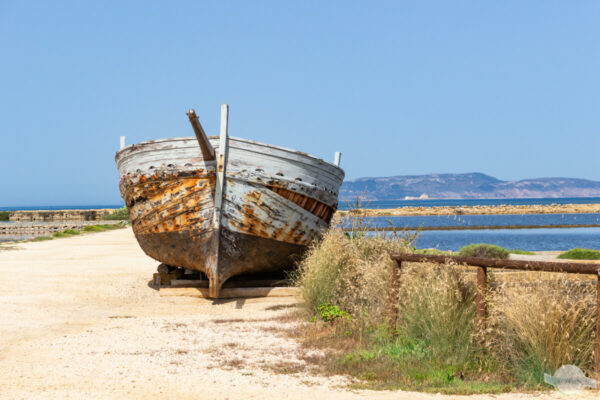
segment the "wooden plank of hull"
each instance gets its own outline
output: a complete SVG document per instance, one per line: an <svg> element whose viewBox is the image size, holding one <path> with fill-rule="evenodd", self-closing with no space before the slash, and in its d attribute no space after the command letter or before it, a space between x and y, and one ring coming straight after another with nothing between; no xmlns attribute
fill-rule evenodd
<svg viewBox="0 0 600 400"><path fill-rule="evenodd" d="M215 174L215 162L204 162L194 138L155 141L127 147L116 154L120 175L120 189L128 207L134 232L141 247L148 255L166 264L202 271L207 274L213 295L217 297L224 282L231 277L239 274L292 267L295 258L299 257L313 239L327 228L329 219L337 204L337 194L343 178L343 171L332 165L298 152L248 141L231 138L226 173L226 187L223 200L220 230L215 230L211 220L214 214ZM211 143L218 149L217 138L211 137ZM215 269L206 267L215 263Z"/></svg>

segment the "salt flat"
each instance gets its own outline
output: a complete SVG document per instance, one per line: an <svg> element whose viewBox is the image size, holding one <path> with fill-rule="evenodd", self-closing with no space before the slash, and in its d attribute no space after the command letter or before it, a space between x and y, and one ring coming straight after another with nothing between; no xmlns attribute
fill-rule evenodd
<svg viewBox="0 0 600 400"><path fill-rule="evenodd" d="M299 300L292 298L273 298L213 301L197 298L161 297L148 284L158 263L145 255L138 246L130 228L49 241L17 244L15 250L0 251L0 271L4 284L0 296L0 398L51 399L70 398L85 399L134 398L270 399L340 398L389 399L450 398L456 397L403 392L350 391L343 388L348 381L343 377L316 377L307 369L304 359L311 356L311 350L303 348L285 334L285 329L296 329L296 324L285 316L293 310ZM533 395L508 394L497 396L470 396L469 399L496 398L529 398ZM559 393L547 393L533 397L561 398ZM284 374L276 372L284 369L296 372ZM597 394L587 392L590 399Z"/></svg>

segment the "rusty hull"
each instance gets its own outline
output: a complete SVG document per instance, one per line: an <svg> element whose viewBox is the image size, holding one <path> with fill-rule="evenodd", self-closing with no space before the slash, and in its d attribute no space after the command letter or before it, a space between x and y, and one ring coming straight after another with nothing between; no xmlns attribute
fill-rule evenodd
<svg viewBox="0 0 600 400"><path fill-rule="evenodd" d="M120 191L127 205L135 235L141 247L147 255L165 264L204 272L208 276L210 296L218 298L221 287L226 280L237 275L292 267L295 259L301 255L312 240L326 229L337 206L337 195L344 175L343 171L334 165L299 152L236 138L228 138L228 154L221 216L217 227L213 222L214 213L217 163L213 160L204 160L195 138L176 138L141 143L127 147L117 153L116 159L120 177ZM218 137L209 137L212 144L218 152Z"/></svg>

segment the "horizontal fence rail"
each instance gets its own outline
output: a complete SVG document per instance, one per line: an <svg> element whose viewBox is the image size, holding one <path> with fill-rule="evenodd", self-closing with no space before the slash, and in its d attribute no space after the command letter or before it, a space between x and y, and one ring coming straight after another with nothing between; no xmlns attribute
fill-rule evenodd
<svg viewBox="0 0 600 400"><path fill-rule="evenodd" d="M443 255L428 255L401 253L390 255L396 266L392 272L392 287L390 303L390 310L392 321L396 321L398 312L397 306L402 262L452 264L477 267L476 323L479 328L484 329L486 325L487 305L485 300L488 288L487 275L487 268L527 271L584 274L597 276L597 293L594 359L594 371L600 375L600 264L577 263L573 262L532 261L520 260L495 259L472 257L449 256Z"/></svg>
<svg viewBox="0 0 600 400"><path fill-rule="evenodd" d="M446 264L451 263L476 267L506 269L532 271L573 273L582 274L590 274L597 275L600 267L600 264L588 264L572 262L531 261L522 260L494 259L474 257L467 257L440 255L410 254L403 253L391 255L392 259L397 261L418 262L432 262Z"/></svg>

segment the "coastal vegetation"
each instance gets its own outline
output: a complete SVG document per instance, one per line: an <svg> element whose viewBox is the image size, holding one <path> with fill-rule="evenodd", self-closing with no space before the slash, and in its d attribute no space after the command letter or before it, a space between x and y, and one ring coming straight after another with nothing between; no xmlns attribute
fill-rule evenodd
<svg viewBox="0 0 600 400"><path fill-rule="evenodd" d="M129 220L129 216L127 210L127 209L124 205L124 207L115 210L110 214L107 215L103 217L103 220Z"/></svg>
<svg viewBox="0 0 600 400"><path fill-rule="evenodd" d="M125 224L121 223L117 224L104 224L90 225L83 228L83 232L101 232L109 230L119 229L125 226Z"/></svg>
<svg viewBox="0 0 600 400"><path fill-rule="evenodd" d="M9 219L10 213L7 211L0 211L0 221L9 221Z"/></svg>
<svg viewBox="0 0 600 400"><path fill-rule="evenodd" d="M510 252L506 249L496 245L488 244L484 243L476 244L473 243L468 245L461 248L458 254L459 256L466 257L494 258L505 259L509 257Z"/></svg>
<svg viewBox="0 0 600 400"><path fill-rule="evenodd" d="M46 241L51 240L54 238L51 236L39 236L34 238L30 240L35 242L39 241Z"/></svg>
<svg viewBox="0 0 600 400"><path fill-rule="evenodd" d="M560 254L557 258L564 259L589 260L600 260L600 251L592 249L579 248L575 248Z"/></svg>
<svg viewBox="0 0 600 400"><path fill-rule="evenodd" d="M489 273L488 325L484 330L475 323L476 269L462 266L403 262L398 292L392 292L391 283L393 264L388 253L417 251L412 246L415 237L403 231L392 236L375 233L370 235L346 234L338 227L328 231L319 242L314 244L300 263L294 281L301 288L304 304L302 317L307 321L302 330L294 333L306 346L320 348L328 355L314 362L322 374L346 374L356 378L355 387L377 389L397 389L466 394L485 392L493 393L521 389L544 389L543 373L553 374L562 364L575 364L589 374L592 370L595 288L576 276L548 273ZM461 250L462 255L507 258L509 250L486 244L473 244ZM439 250L426 249L421 253L438 254ZM391 316L391 306L397 311Z"/></svg>
<svg viewBox="0 0 600 400"><path fill-rule="evenodd" d="M61 232L55 232L53 235L53 237L59 238L60 237L67 237L80 234L80 232L74 229L67 229Z"/></svg>
<svg viewBox="0 0 600 400"><path fill-rule="evenodd" d="M419 249L412 247L412 252L415 254L438 255L444 255L457 256L462 254L448 250L440 250L435 248ZM503 248L499 246L491 245L485 245L488 246L493 246L494 250L482 250L487 254L491 254L491 258L494 258L494 255L497 251L495 248L503 249L499 252L505 253L504 250L511 254L528 255L534 255L537 253L517 248L510 251ZM460 249L469 248L469 249L480 245L472 243L471 244Z"/></svg>
<svg viewBox="0 0 600 400"><path fill-rule="evenodd" d="M50 236L41 236L30 239L24 241L46 241L51 240L55 238L62 238L74 236L79 235L83 232L86 233L101 232L123 228L128 225L125 223L114 223L112 224L105 224L89 225L85 227L80 231L73 229L67 229L59 232L55 232Z"/></svg>

